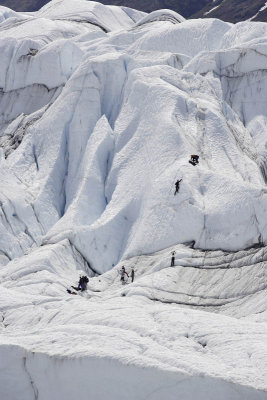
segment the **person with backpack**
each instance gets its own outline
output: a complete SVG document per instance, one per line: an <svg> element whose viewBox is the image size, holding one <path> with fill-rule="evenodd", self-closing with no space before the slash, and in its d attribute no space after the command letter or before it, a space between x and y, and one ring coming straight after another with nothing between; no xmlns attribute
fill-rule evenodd
<svg viewBox="0 0 267 400"><path fill-rule="evenodd" d="M181 183L182 179L179 180L177 180L175 184L175 189L176 187L174 194L175 196L177 192L178 194L180 186L180 181Z"/></svg>
<svg viewBox="0 0 267 400"><path fill-rule="evenodd" d="M82 291L82 292L86 290L87 289L87 285L89 281L88 277L86 276L80 276L79 283L78 282L78 287L70 286L77 291Z"/></svg>
<svg viewBox="0 0 267 400"><path fill-rule="evenodd" d="M199 156L197 155L191 155L191 159L189 160L189 164L190 163L194 166L198 164L199 162Z"/></svg>
<svg viewBox="0 0 267 400"><path fill-rule="evenodd" d="M89 280L87 276L84 276L80 277L80 278L78 286L78 290L85 291L87 288L87 284L89 281Z"/></svg>

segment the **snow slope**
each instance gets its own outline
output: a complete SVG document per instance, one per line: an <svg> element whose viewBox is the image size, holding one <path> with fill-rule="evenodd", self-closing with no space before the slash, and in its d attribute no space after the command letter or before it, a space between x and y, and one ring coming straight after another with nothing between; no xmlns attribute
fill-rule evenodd
<svg viewBox="0 0 267 400"><path fill-rule="evenodd" d="M64 289L75 282L79 272L87 271L83 260L75 249L66 240L55 245L44 246L21 259L13 261L1 269L2 289L0 293L2 313L0 372L1 393L3 398L19 399L22 392L26 400L34 395L41 399L73 398L75 394L84 399L88 398L141 399L149 395L153 399L169 398L204 399L266 399L266 342L267 338L266 323L266 248L227 254L220 252L201 252L181 245L177 245L175 267L170 268L170 248L150 256L140 256L126 261L125 265L128 272L133 265L136 271L135 283L120 285L119 266L101 276L90 278L88 290L83 296L69 296Z"/></svg>
<svg viewBox="0 0 267 400"><path fill-rule="evenodd" d="M146 15L138 11L81 0L53 0L36 13L22 14L0 7L0 239L0 336L0 397L4 399L71 399L79 391L79 398L124 399L161 398L214 399L215 395L225 399L266 399L267 331L266 273L267 247L267 176L266 45L267 29L264 23L245 22L234 25L213 19L185 21L183 17L165 9ZM84 271L91 277L87 293L82 296L69 296L66 291ZM123 261L128 271L134 266L137 280L122 287L118 274ZM195 167L188 163L191 154L200 154L200 164ZM170 268L170 252L176 248L175 267ZM176 179L182 179L179 193L174 197ZM74 378L74 384L58 385L55 380L66 382Z"/></svg>

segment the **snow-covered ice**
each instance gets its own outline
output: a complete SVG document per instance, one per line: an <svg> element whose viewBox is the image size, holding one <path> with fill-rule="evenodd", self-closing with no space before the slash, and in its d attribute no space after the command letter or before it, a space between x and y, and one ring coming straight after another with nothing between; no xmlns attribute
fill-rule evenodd
<svg viewBox="0 0 267 400"><path fill-rule="evenodd" d="M213 19L187 20L168 9L147 14L124 7L106 6L96 2L83 0L53 0L36 13L18 13L0 6L0 365L0 398L4 400L55 399L154 399L267 399L267 275L267 99L267 24L244 22L234 25ZM87 293L72 297L66 291L84 272L90 277ZM124 263L127 272L135 268L135 281L121 285L119 271ZM200 155L200 163L195 167L188 163L191 153ZM182 179L179 192L174 196L176 179ZM174 267L170 266L171 253L176 250Z"/></svg>

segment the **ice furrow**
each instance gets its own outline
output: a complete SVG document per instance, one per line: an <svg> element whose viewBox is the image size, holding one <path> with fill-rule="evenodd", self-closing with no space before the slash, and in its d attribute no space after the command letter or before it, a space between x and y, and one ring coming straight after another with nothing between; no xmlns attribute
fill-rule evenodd
<svg viewBox="0 0 267 400"><path fill-rule="evenodd" d="M39 394L38 390L31 376L27 367L27 356L23 357L23 368L29 379L31 387L32 387L33 393L33 398L34 400L38 400Z"/></svg>

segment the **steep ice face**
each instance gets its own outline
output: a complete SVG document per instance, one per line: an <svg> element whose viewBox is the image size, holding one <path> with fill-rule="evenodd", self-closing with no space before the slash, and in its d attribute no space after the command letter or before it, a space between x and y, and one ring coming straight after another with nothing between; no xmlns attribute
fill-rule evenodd
<svg viewBox="0 0 267 400"><path fill-rule="evenodd" d="M266 28L263 23L260 30L257 25L253 36L251 27L246 33L252 40L247 44L243 44L243 37L239 48L231 48L212 53L204 52L193 59L185 68L189 71L194 72L198 71L207 78L212 74L213 77L220 79L223 96L227 104L225 111L226 120L229 120L229 109L234 110L249 134L253 139L253 143L246 135L234 134L244 152L251 153L251 158L256 160L262 172L265 183L267 182L267 172L266 158L267 154L266 137L266 94L264 83L266 79L266 60L267 54L263 41L266 40ZM233 33L227 33L224 46L229 42L229 37L233 40L234 36L240 37L244 30L243 24L239 24L239 30L236 26Z"/></svg>
<svg viewBox="0 0 267 400"><path fill-rule="evenodd" d="M258 42L252 45L222 50L233 35L237 38L242 37L243 23L238 30L230 24L214 20L185 21L177 14L164 10L145 17L140 12L140 21L135 24L132 19L127 20L129 30L123 30L123 9L104 6L95 2L75 1L76 10L71 3L54 1L26 20L25 25L38 22L47 23L68 22L71 31L50 43L40 43L39 28L27 39L11 28L5 30L10 37L6 46L1 77L2 97L1 142L6 160L6 167L31 187L36 212L46 234L45 243L69 238L89 262L100 272L108 269L122 258L144 253L151 253L174 244L194 241L199 248L234 250L265 242L267 237L266 212L264 122L264 51L260 52ZM101 28L89 22L87 26L77 23L73 32L73 16L74 12L111 21L118 20L114 33L106 35ZM201 162L196 168L187 163L191 153L199 154ZM178 178L183 179L179 196L173 197L174 183ZM102 155L88 168L91 151ZM259 28L255 27L255 35L250 37L259 38ZM247 23L250 33L255 24ZM81 192L83 198L89 200L79 202ZM259 86L262 93L256 99ZM246 101L250 92L253 100ZM256 131L260 125L262 134Z"/></svg>
<svg viewBox="0 0 267 400"><path fill-rule="evenodd" d="M82 225L81 229L76 225L77 232L71 228L72 224L67 222L67 212L64 219L65 229L60 220L47 235L48 240L60 240L66 236L75 242L88 260L99 267L99 248L102 255L103 271L110 263L116 263L121 258L136 254L150 253L178 242L196 241L196 248L222 248L232 250L258 243L266 237L265 218L261 217L266 211L264 184L256 149L248 132L232 109L226 104L222 107L224 93L214 90L215 82L200 76L166 67L155 66L132 70L124 89L125 98L114 126L115 147L112 163L104 181L107 206L93 227ZM113 80L105 81L101 70L98 66L102 87L99 91L100 98L95 98L92 119L106 107L105 114L113 125L117 110L116 102L120 97L121 89L119 82L113 90ZM76 161L75 148L72 144L69 155L74 161L70 163L66 186L67 208L76 186ZM194 169L188 162L189 153L198 153L201 158L201 165ZM123 58L102 61L102 56L99 62L110 69L115 65L118 70ZM173 196L174 182L178 177L184 179L179 198ZM112 97L115 93L111 111L106 106L106 84ZM89 73L87 77L92 83L88 87L99 85L99 81ZM71 125L75 124L77 107ZM126 73L122 67L121 78ZM88 248L88 243L98 243ZM76 78L77 70L70 82ZM133 175L133 169L140 172ZM136 108L136 103L142 107Z"/></svg>
<svg viewBox="0 0 267 400"><path fill-rule="evenodd" d="M133 364L133 376L139 376L141 367L145 367L153 386L154 399L162 399L162 392L177 397L168 386L160 388L154 382L168 380L174 388L187 376L192 385L181 387L191 399L201 387L210 387L206 399L214 399L214 388L222 388L223 397L264 399L267 381L262 373L265 364L266 322L267 169L266 108L266 28L264 24L247 22L235 25L212 19L186 21L178 14L165 10L147 15L138 11L81 0L54 0L37 12L26 15L0 7L0 271L1 322L0 375L0 395L6 397L7 376L23 376L12 397L17 400L20 387L35 397L46 392L40 378L43 352L53 357L45 362L54 370L54 357L68 356L72 359L62 365L60 380L68 379L69 370L75 367L71 361L76 354L85 356L84 364L91 369L94 359L104 358L103 367L107 372L110 358L116 359L116 370L127 376L123 363ZM66 291L84 271L91 277L88 293L83 296L69 296ZM136 282L122 286L118 275L122 260L128 272L133 265L136 273ZM71 399L71 392L52 390L48 397ZM113 382L102 398L118 398ZM188 162L191 154L199 154L199 165L193 166ZM3 363L7 351L14 359L7 369ZM176 248L175 266L170 268L170 251ZM179 192L174 196L176 179L182 179ZM29 356L30 351L37 352L36 358ZM87 391L80 394L80 398L87 398ZM145 397L136 393L135 400ZM92 398L97 397L94 386ZM237 389L232 393L232 382Z"/></svg>

